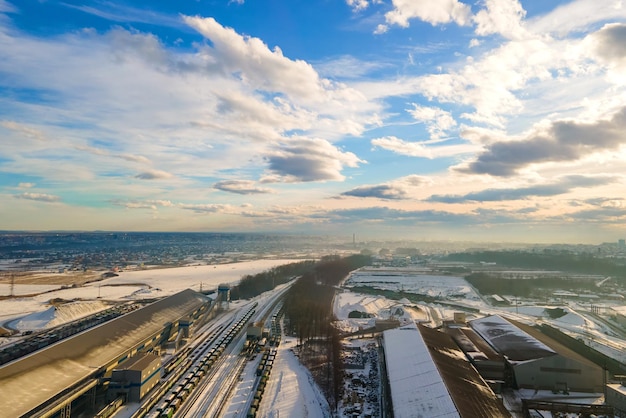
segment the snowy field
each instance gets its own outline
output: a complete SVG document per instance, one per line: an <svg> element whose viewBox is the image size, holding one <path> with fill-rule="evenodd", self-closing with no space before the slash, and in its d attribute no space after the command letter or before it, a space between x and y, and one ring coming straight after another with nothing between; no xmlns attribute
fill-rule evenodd
<svg viewBox="0 0 626 418"><path fill-rule="evenodd" d="M278 347L275 361L257 416L270 418L289 417L298 417L321 418L330 416L330 409L324 396L317 385L313 382L313 378L309 372L299 361L292 350L296 343L296 338L285 338Z"/></svg>
<svg viewBox="0 0 626 418"><path fill-rule="evenodd" d="M435 303L415 303L405 299L393 300L380 296L355 293L350 288L360 286L427 295L478 309L479 313L466 313L468 320L496 313L529 324L546 322L574 336L580 337L595 348L626 363L626 345L624 340L615 336L607 326L586 312L585 308L576 304L561 307L566 314L553 320L547 312L554 307L526 302L515 307L495 307L488 304L462 277L430 275L418 270L365 268L352 273L345 282L345 289L337 293L334 303L334 312L343 331L349 332L372 326L376 319L398 319L401 325L420 323L439 325L443 319L451 319L458 310L451 306ZM42 329L77 319L108 307L107 302L168 296L186 288L197 290L215 289L221 283L236 284L244 275L255 274L280 265L302 260L263 260L214 265L200 265L177 268L153 269L120 272L118 276L76 287L41 285L15 285L14 292L19 297L0 301L0 324L23 330ZM286 337L281 345L260 410L267 417L290 416L328 417L328 406L309 374L291 350L296 341ZM70 302L55 308L50 305L50 300L59 298ZM366 314L364 318L349 318L349 314L354 311ZM8 285L1 285L0 294L8 295L10 290ZM356 376L364 382L368 368L361 374ZM8 340L0 337L0 345Z"/></svg>
<svg viewBox="0 0 626 418"><path fill-rule="evenodd" d="M277 259L279 260L259 260L228 264L193 266L175 268L151 269L120 272L118 276L76 287L53 285L28 285L16 284L13 291L15 295L36 295L32 296L0 300L0 325L10 322L9 326L15 326L19 329L33 329L37 327L45 328L60 324L56 319L58 313L63 311L65 322L81 318L94 312L93 306L105 310L101 301L120 301L168 296L188 288L199 291L202 285L204 290L215 289L220 283L236 284L243 276L259 273L280 265L301 261L297 260ZM80 304L84 309L73 309L70 314L65 307L51 310L50 300L57 298L75 301L89 301L98 303L86 303ZM9 284L2 284L0 288L1 295L10 295ZM33 318L24 318L21 322L14 319L33 313Z"/></svg>
<svg viewBox="0 0 626 418"><path fill-rule="evenodd" d="M303 261L299 260L281 259L283 260L262 260L228 264L120 272L119 276L75 288L59 289L59 286L15 285L14 294L31 294L41 292L49 292L33 297L27 297L0 301L0 321L14 327L25 330L42 329L77 319L108 307L104 300L124 301L133 298L149 298L170 295L187 288L199 290L201 283L204 289L211 289L222 283L235 284L244 276L259 273L280 265ZM292 338L285 338L280 346L262 405L262 416L276 417L280 414L285 417L299 417L322 418L330 415L328 404L306 368L301 364L290 349L296 345L296 340ZM56 309L48 304L51 298L75 299L79 301L65 304Z"/></svg>
<svg viewBox="0 0 626 418"><path fill-rule="evenodd" d="M349 287L365 286L382 290L401 291L449 300L461 300L465 303L482 303L481 298L471 285L463 277L426 274L423 269L403 268L364 268L352 273L349 278L345 281L344 286Z"/></svg>

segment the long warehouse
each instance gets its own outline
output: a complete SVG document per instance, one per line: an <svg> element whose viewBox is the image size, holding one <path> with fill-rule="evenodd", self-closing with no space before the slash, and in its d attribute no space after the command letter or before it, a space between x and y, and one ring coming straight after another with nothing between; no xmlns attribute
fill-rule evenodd
<svg viewBox="0 0 626 418"><path fill-rule="evenodd" d="M47 347L32 354L0 367L0 408L5 416L15 417L41 415L42 408L50 404L55 404L73 388L83 392L103 381L105 377L115 366L140 350L145 350L168 339L178 331L179 326L187 326L209 309L211 299L199 293L188 289L160 300L142 308Z"/></svg>

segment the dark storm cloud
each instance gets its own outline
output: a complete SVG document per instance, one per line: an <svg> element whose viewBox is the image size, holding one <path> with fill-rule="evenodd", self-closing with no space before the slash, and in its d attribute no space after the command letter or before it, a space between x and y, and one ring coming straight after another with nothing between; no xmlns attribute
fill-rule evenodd
<svg viewBox="0 0 626 418"><path fill-rule="evenodd" d="M498 142L489 145L485 151L466 167L457 167L459 171L472 174L489 174L495 176L512 176L520 169L534 163L569 161L574 161L596 152L617 149L621 144L626 143L626 108L623 108L609 120L600 120L593 123L583 123L569 120L553 122L549 128L518 141Z"/></svg>
<svg viewBox="0 0 626 418"><path fill-rule="evenodd" d="M407 192L402 188L390 185L386 185L365 186L361 186L345 192L340 195L342 196L346 196L368 198L374 198L396 200L407 199Z"/></svg>
<svg viewBox="0 0 626 418"><path fill-rule="evenodd" d="M540 196L553 196L566 193L576 188L593 187L608 184L617 180L611 176L604 176L592 177L579 175L565 176L557 182L550 184L538 185L526 187L516 188L488 189L463 195L434 195L427 199L427 201L443 203L463 203L469 201L483 202L517 200Z"/></svg>

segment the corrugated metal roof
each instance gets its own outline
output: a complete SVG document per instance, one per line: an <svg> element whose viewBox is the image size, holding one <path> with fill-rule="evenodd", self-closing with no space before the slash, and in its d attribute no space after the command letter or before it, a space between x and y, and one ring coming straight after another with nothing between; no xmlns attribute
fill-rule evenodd
<svg viewBox="0 0 626 418"><path fill-rule="evenodd" d="M562 344L533 327L510 319L511 323L543 343L562 356L572 359L591 367L601 368L599 366L587 358L579 354L568 347Z"/></svg>
<svg viewBox="0 0 626 418"><path fill-rule="evenodd" d="M500 316L496 315L486 317L474 320L470 322L471 327L487 341L494 348L511 362L518 362L532 360L556 355L557 353L549 347Z"/></svg>
<svg viewBox="0 0 626 418"><path fill-rule="evenodd" d="M146 368L153 362L158 359L160 359L159 356L152 354L140 354L135 356L128 359L120 364L113 370L125 370L142 371Z"/></svg>
<svg viewBox="0 0 626 418"><path fill-rule="evenodd" d="M466 353L480 353L476 355L471 355L475 359L482 359L500 362L504 362L503 356L497 352L481 337L473 330L468 327L460 327L456 328L446 328L445 332L450 335L459 347Z"/></svg>
<svg viewBox="0 0 626 418"><path fill-rule="evenodd" d="M420 325L418 328L440 374L453 400L457 410L462 418L490 418L511 417L511 415L457 346L451 337L445 333Z"/></svg>
<svg viewBox="0 0 626 418"><path fill-rule="evenodd" d="M117 318L111 321L59 342L18 360L0 367L0 409L4 416L18 417L23 415L40 405L57 396L65 389L88 377L117 359L120 355L161 331L166 323L173 322L185 317L208 301L205 296L188 289Z"/></svg>
<svg viewBox="0 0 626 418"><path fill-rule="evenodd" d="M390 384L394 418L451 418L460 416L420 334L416 329L396 329L383 332L383 339L388 378Z"/></svg>

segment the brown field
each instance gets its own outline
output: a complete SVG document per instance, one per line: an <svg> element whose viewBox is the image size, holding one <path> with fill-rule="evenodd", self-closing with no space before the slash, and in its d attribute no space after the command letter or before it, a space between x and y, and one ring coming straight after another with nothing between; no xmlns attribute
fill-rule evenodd
<svg viewBox="0 0 626 418"><path fill-rule="evenodd" d="M79 286L89 282L97 281L101 279L103 272L75 272L59 273L37 272L32 272L0 272L0 283L9 283L13 280L14 284L28 284L51 285L63 285L70 286L74 285Z"/></svg>

